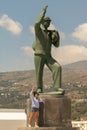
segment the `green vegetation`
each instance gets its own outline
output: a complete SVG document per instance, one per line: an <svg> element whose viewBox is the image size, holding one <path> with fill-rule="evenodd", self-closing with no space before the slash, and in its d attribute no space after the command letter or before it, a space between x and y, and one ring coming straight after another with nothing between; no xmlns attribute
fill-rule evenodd
<svg viewBox="0 0 87 130"><path fill-rule="evenodd" d="M80 102L78 103L74 101L73 103L72 101L72 108L71 106L72 110L72 120L81 120L82 118L87 117L87 102Z"/></svg>
<svg viewBox="0 0 87 130"><path fill-rule="evenodd" d="M87 61L83 61L85 62L79 62L65 66L63 66L62 79L62 86L66 91L66 96L68 96L72 101L72 120L78 120L82 118L83 117L87 117ZM25 108L26 106L26 99L30 98L29 97L29 93L31 89L31 85L36 86L35 74L34 70L32 70L30 71L8 72L4 73L0 73L0 108L17 108L17 109L21 108ZM49 70L46 69L44 72L44 86L45 90L49 91L51 89L52 85L52 76Z"/></svg>

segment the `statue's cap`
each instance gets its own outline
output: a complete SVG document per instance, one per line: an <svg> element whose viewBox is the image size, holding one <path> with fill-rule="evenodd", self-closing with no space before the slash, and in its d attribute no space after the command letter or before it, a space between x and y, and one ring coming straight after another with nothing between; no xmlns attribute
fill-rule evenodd
<svg viewBox="0 0 87 130"><path fill-rule="evenodd" d="M44 21L51 21L51 19L49 17L45 16L44 19Z"/></svg>

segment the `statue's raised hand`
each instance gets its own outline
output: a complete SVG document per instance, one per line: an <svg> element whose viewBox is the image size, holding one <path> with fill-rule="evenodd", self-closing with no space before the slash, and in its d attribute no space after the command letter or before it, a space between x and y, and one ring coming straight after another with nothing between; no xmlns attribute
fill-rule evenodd
<svg viewBox="0 0 87 130"><path fill-rule="evenodd" d="M48 7L48 5L45 5L43 8L43 10L46 10Z"/></svg>

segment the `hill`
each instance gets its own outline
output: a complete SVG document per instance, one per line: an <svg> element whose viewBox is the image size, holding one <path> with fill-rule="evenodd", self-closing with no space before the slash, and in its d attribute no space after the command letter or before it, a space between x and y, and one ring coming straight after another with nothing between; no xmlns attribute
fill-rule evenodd
<svg viewBox="0 0 87 130"><path fill-rule="evenodd" d="M31 89L31 85L36 86L35 73L35 71L33 70L28 70L30 71L26 71L8 72L0 73L0 107L3 108L3 107L10 108L24 108L25 106L26 99L29 98L29 93ZM83 110L82 106L84 105L80 105L79 104L83 104L86 105L85 108L87 108L87 104L87 103L85 104L84 101L86 101L87 102L87 100L84 100L85 99L87 99L87 61L81 61L74 63L63 66L62 67L62 86L66 91L66 95L72 99L73 105L72 103L73 119L74 119L76 115L77 114L78 114L78 109ZM45 67L43 79L44 79L44 87L46 91L50 91L50 90L52 86L53 81L52 79L52 75L50 71L46 68ZM77 111L77 113L73 110L78 106ZM86 116L87 114L84 109L83 111L85 112L84 115ZM82 107L80 109L80 106ZM82 99L83 99L83 100L79 100Z"/></svg>
<svg viewBox="0 0 87 130"><path fill-rule="evenodd" d="M87 61L80 61L70 64L64 66L64 68L69 70L73 70L73 69L77 71L86 71L87 73Z"/></svg>

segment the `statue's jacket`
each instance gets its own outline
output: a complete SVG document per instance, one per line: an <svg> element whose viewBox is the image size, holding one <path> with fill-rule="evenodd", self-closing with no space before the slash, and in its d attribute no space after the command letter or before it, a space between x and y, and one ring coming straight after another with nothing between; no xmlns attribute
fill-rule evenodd
<svg viewBox="0 0 87 130"><path fill-rule="evenodd" d="M34 51L35 54L50 55L51 55L51 47L52 45L51 32L50 30L46 30L41 27L42 22L45 15L45 10L42 10L41 14L40 15L36 21L35 24L34 29L35 27L35 41L33 42L33 46L32 47ZM58 46L56 45L55 45L56 47Z"/></svg>

